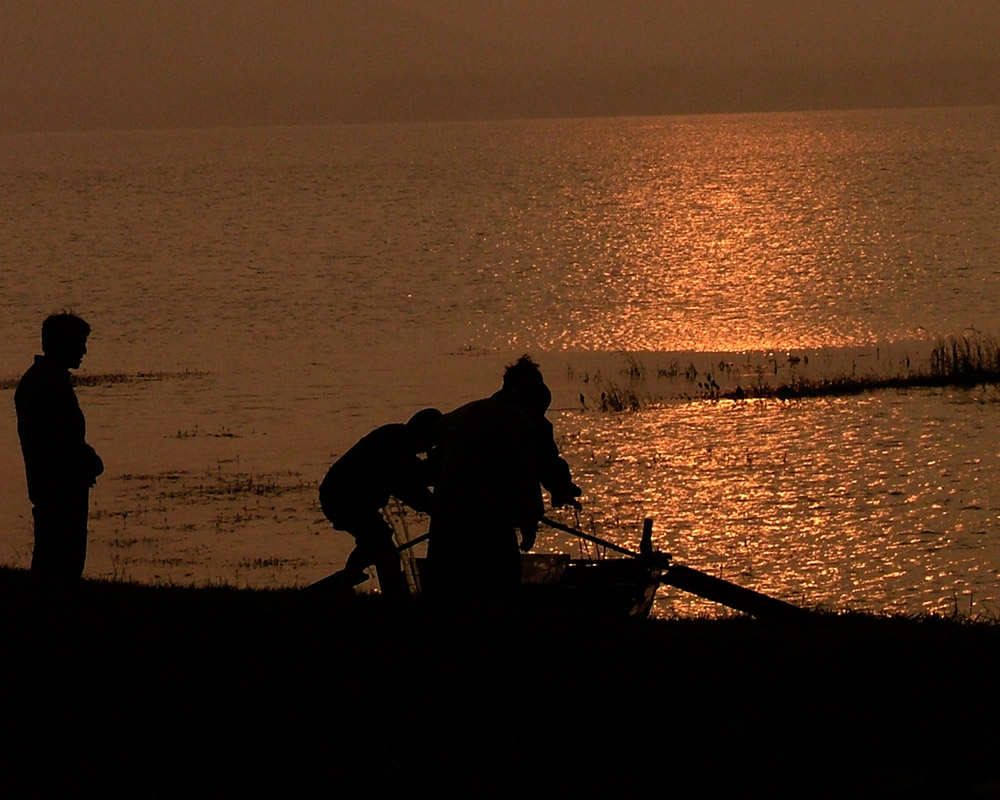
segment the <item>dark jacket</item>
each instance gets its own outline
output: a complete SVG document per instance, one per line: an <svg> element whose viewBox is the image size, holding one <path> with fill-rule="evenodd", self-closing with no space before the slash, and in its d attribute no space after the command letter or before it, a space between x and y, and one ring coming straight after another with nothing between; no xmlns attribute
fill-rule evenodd
<svg viewBox="0 0 1000 800"><path fill-rule="evenodd" d="M103 471L103 463L95 451L86 441L86 422L73 389L69 371L45 356L36 356L34 363L23 376L14 394L18 433L24 459L29 498L33 504L49 502L68 492L89 488Z"/></svg>
<svg viewBox="0 0 1000 800"><path fill-rule="evenodd" d="M550 493L553 507L560 507L571 502L583 493L573 481L568 464L559 454L558 448L555 442L553 426L540 407L534 414L528 413L535 427L537 440L539 477L541 485ZM491 395L492 399L511 401L504 388ZM547 396L549 390L545 389Z"/></svg>
<svg viewBox="0 0 1000 800"><path fill-rule="evenodd" d="M573 482L568 464L560 455L554 439L554 430L552 424L545 416L533 418L538 434L540 481L543 487L550 493L553 507L561 507L582 494L578 486Z"/></svg>
<svg viewBox="0 0 1000 800"><path fill-rule="evenodd" d="M443 416L433 427L437 447L433 517L468 520L483 519L500 526L519 527L537 524L544 511L540 487L540 455L538 443L538 428L521 408L496 395L465 405Z"/></svg>
<svg viewBox="0 0 1000 800"><path fill-rule="evenodd" d="M417 455L417 446L405 424L395 423L379 427L362 438L331 466L320 487L320 501L324 512L334 525L353 519L360 513L376 511L385 507L391 495L418 511L428 510L431 501L430 480L426 464Z"/></svg>

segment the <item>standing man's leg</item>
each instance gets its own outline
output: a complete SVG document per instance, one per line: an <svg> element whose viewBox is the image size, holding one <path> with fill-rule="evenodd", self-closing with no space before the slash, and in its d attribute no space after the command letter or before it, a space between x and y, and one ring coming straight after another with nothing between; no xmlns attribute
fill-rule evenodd
<svg viewBox="0 0 1000 800"><path fill-rule="evenodd" d="M87 548L87 531L89 508L89 488L65 493L51 501L39 504L33 508L34 530L34 547L30 571L70 581L78 581L84 572Z"/></svg>
<svg viewBox="0 0 1000 800"><path fill-rule="evenodd" d="M427 564L430 572L428 584L433 594L469 597L482 596L492 600L501 595L515 595L521 582L521 559L516 532L512 527L483 520L466 520L439 515L432 518Z"/></svg>
<svg viewBox="0 0 1000 800"><path fill-rule="evenodd" d="M462 522L444 514L434 514L431 518L425 570L421 575L422 590L426 595L435 597L456 595L462 588L463 567L465 563L460 546L462 539L463 526Z"/></svg>

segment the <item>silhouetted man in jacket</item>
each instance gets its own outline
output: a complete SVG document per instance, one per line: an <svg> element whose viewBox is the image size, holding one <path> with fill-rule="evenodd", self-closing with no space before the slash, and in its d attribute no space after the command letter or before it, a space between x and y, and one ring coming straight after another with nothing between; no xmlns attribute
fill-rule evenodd
<svg viewBox="0 0 1000 800"><path fill-rule="evenodd" d="M415 414L407 423L393 423L379 427L362 438L331 466L320 487L320 502L324 513L336 529L346 531L355 539L356 547L349 556L342 572L338 574L340 588L347 588L363 581L365 568L374 564L382 592L387 595L400 595L406 591L392 529L381 514L392 495L417 511L428 511L431 502L429 462L418 455L432 449L428 436L431 423L442 415L437 409L425 409Z"/></svg>
<svg viewBox="0 0 1000 800"><path fill-rule="evenodd" d="M30 571L70 582L78 580L82 575L86 559L89 492L104 468L100 457L86 441L86 424L71 382L70 370L80 368L91 326L78 316L63 313L48 317L42 324L42 351L20 381L14 395L18 432L24 459L29 499L33 505L34 543Z"/></svg>
<svg viewBox="0 0 1000 800"><path fill-rule="evenodd" d="M475 593L491 595L515 590L521 579L520 550L529 551L534 545L538 523L544 510L541 486L549 491L554 507L569 504L577 507L581 490L572 481L567 463L559 456L551 424L544 416L552 398L537 365L527 355L505 369L502 389L487 398L469 403L443 416L433 427L435 476L427 565L430 570L428 588L440 594Z"/></svg>

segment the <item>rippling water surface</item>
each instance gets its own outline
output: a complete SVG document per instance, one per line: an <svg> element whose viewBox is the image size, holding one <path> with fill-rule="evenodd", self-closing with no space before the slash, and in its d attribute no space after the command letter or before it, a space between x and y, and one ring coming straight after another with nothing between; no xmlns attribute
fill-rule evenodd
<svg viewBox="0 0 1000 800"><path fill-rule="evenodd" d="M556 392L553 419L589 501L582 521L625 541L652 515L663 546L687 563L794 600L837 608L993 610L998 596L994 429L998 405L991 391L886 393L789 403L685 401L719 360L776 365L794 351L818 376L917 367L933 337L975 329L996 334L1000 275L995 207L1000 191L999 109L979 109L15 136L0 141L0 280L4 339L0 375L10 385L31 361L42 317L71 306L95 328L84 373L165 372L158 380L82 389L79 394L109 471L96 491L89 574L271 585L310 581L338 567L349 547L318 514L314 487L330 461L370 428L429 404L447 409L495 389L505 360L529 350L541 362ZM29 516L9 401L0 435L5 490L0 507L0 560L25 565L30 551ZM636 387L648 397L638 413L606 414L593 410L597 383L637 381L623 352L649 368ZM705 607L664 593L657 613L702 613ZM699 379L657 378L656 366L696 365Z"/></svg>
<svg viewBox="0 0 1000 800"><path fill-rule="evenodd" d="M561 426L569 432L564 446L589 489L598 529L630 530L635 545L644 515L656 518L656 543L680 562L790 600L833 608L1000 612L998 527L1000 523L1000 489L996 480L1000 459L992 429L997 420L997 394L983 391L913 391L794 402L712 401L663 405L623 418L596 415ZM659 611L684 614L700 606L690 595L662 596Z"/></svg>

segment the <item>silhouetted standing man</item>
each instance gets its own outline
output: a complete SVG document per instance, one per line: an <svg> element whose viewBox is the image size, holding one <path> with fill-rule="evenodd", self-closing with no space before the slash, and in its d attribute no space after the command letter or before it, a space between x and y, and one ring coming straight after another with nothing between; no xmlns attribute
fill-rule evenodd
<svg viewBox="0 0 1000 800"><path fill-rule="evenodd" d="M552 506L572 505L578 509L581 490L573 483L567 463L559 455L551 423L544 417L552 398L538 367L527 355L505 369L502 388L490 397L467 404L443 416L434 426L436 468L427 562L431 572L428 587L442 594L475 592L491 594L516 590L521 581L521 550L529 551L534 545L538 523L544 510L541 486L550 491Z"/></svg>
<svg viewBox="0 0 1000 800"><path fill-rule="evenodd" d="M91 326L78 316L64 313L50 316L42 323L42 356L37 356L19 383L14 396L19 437L24 459L29 498L33 505L34 541L31 571L68 581L78 580L82 575L86 558L89 491L104 468L100 457L86 441L86 424L71 382L69 370L80 368Z"/></svg>

